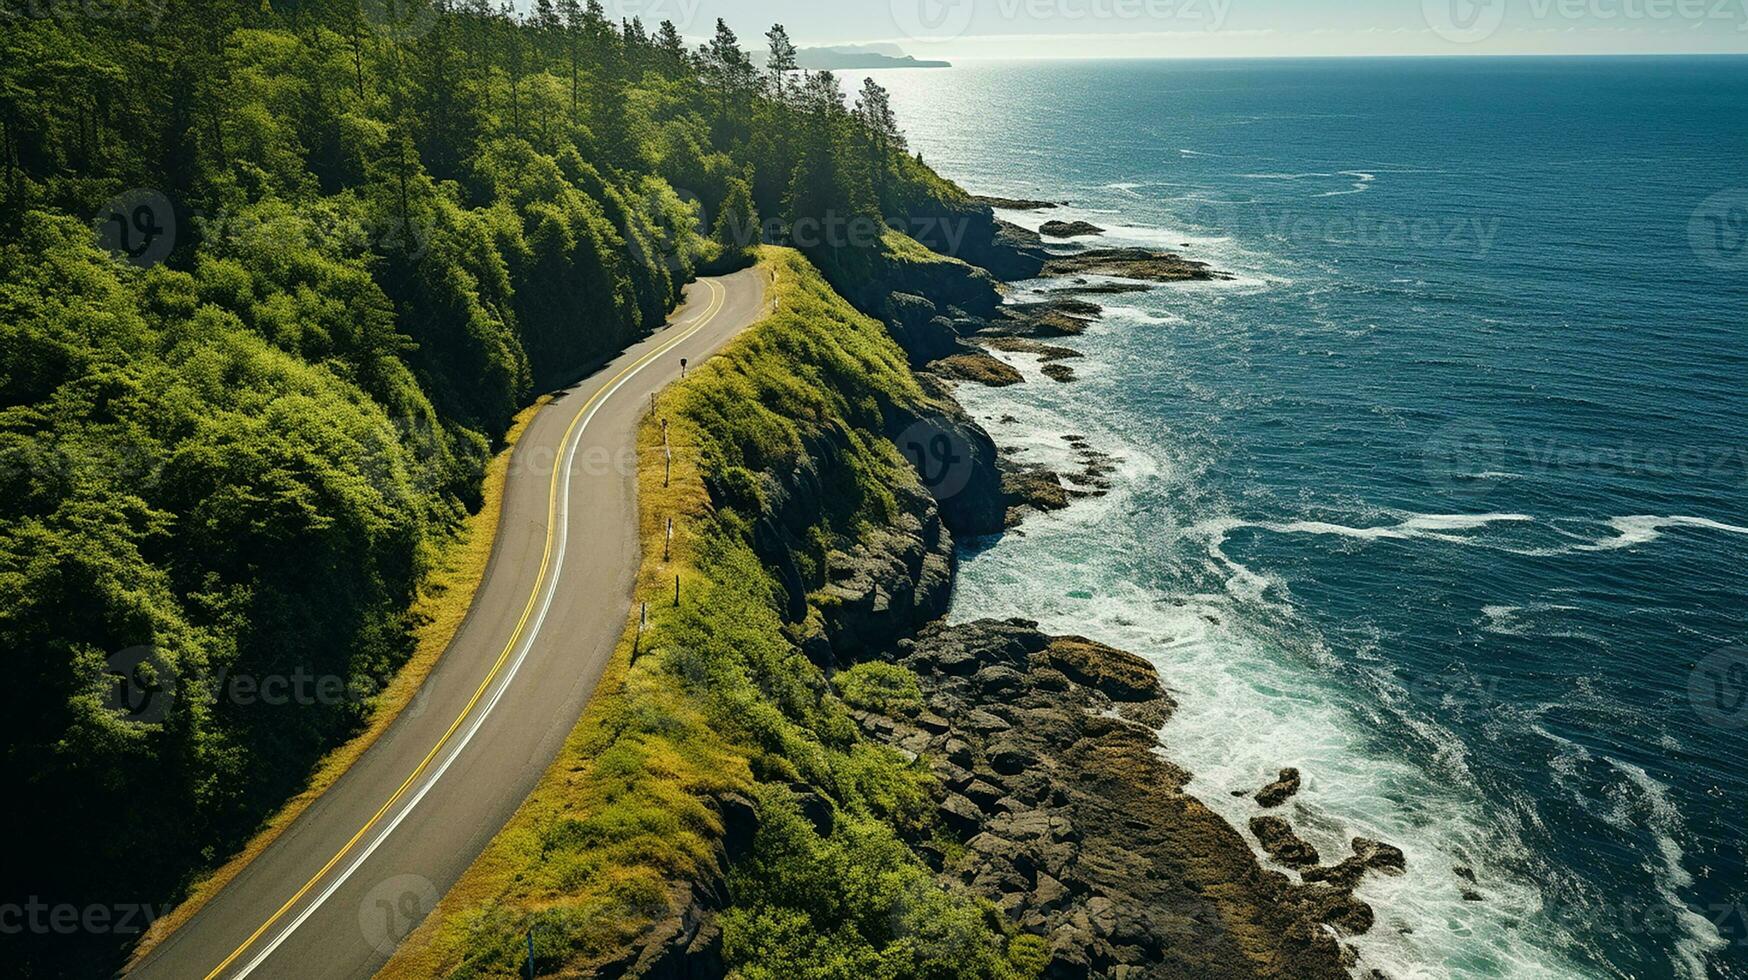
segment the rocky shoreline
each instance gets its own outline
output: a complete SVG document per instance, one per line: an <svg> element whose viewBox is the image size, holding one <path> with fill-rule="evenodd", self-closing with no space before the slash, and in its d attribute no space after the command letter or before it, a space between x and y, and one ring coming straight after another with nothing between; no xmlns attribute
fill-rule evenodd
<svg viewBox="0 0 1748 980"><path fill-rule="evenodd" d="M989 900L1018 928L1050 942L1049 977L1343 977L1358 960L1342 939L1371 929L1374 912L1353 893L1367 874L1401 874L1403 852L1379 841L1353 840L1352 854L1328 864L1274 812L1261 812L1245 829L1278 868L1265 868L1244 835L1183 790L1190 776L1163 759L1156 736L1175 707L1153 667L1141 658L1084 639L1048 636L1023 621L945 625L955 559L954 543L1016 528L1033 512L1065 509L1074 498L1107 493L1115 461L1076 434L1063 437L1083 469L1067 475L1013 462L952 397L956 383L1015 384L1024 379L990 350L1034 355L1057 382L1070 380L1076 351L1050 341L1083 333L1103 310L1084 296L1149 289L1161 282L1230 278L1200 262L1140 249L1084 249L1066 253L1045 247L1038 234L992 219L990 240L971 247L1009 280L1055 277L1071 280L1048 301L1004 305L996 275L964 262L929 269L924 280L872 282L853 301L880 316L904 349L939 414L891 420L888 435L944 434L964 456L965 480L908 502L900 519L853 554L830 556L828 622L797 625L797 640L828 673L870 658L897 663L916 675L923 696L920 711L855 715L863 731L931 770L941 789L939 816L958 842L916 841L939 876ZM1276 811L1299 789L1300 773L1288 770L1253 794L1260 811ZM1129 281L1095 283L1084 276L1108 276Z"/></svg>
<svg viewBox="0 0 1748 980"><path fill-rule="evenodd" d="M937 873L991 900L1023 931L1046 937L1052 946L1048 977L1338 977L1348 975L1338 936L1366 931L1373 912L1352 893L1367 872L1401 873L1402 852L1376 842L1354 841L1355 855L1335 866L1308 868L1301 883L1259 866L1239 833L1183 789L1190 776L1158 755L1156 733L1174 708L1152 665L1133 655L1080 638L1046 636L1028 621L986 621L953 626L934 624L897 644L897 662L919 677L924 706L910 715L856 714L864 732L927 764L945 791L940 808L945 823L965 841L963 848L929 847L926 855Z"/></svg>

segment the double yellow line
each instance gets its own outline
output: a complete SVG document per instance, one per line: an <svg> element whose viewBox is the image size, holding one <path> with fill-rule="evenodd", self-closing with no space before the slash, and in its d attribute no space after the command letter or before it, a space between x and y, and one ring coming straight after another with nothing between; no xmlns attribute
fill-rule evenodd
<svg viewBox="0 0 1748 980"><path fill-rule="evenodd" d="M600 387L574 415L559 443L559 451L549 486L548 519L544 549L536 582L515 629L491 669L455 720L398 789L322 868L307 881L259 927L208 974L204 980L215 980L307 895L331 871L376 827L429 768L465 723L501 673L519 642L535 609L549 573L558 523L559 477L567 467L568 446L580 432L592 410L628 378L700 331L722 311L728 291L714 280L705 280L713 295L707 309L682 332L634 361Z"/></svg>

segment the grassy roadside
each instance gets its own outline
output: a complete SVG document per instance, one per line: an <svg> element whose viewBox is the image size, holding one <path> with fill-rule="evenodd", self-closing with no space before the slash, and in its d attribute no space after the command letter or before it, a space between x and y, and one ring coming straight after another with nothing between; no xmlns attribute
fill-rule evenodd
<svg viewBox="0 0 1748 980"><path fill-rule="evenodd" d="M195 884L184 902L155 922L130 957L130 968L202 909L227 884L267 848L383 735L404 709L413 702L425 680L462 625L487 568L494 547L511 456L523 433L550 397L544 396L517 414L505 435L506 447L488 464L482 489L482 507L468 517L445 543L409 614L415 625L413 654L376 698L366 728L328 753L316 764L303 791L288 801L264 822L260 830L235 856Z"/></svg>
<svg viewBox="0 0 1748 980"><path fill-rule="evenodd" d="M389 979L518 977L530 929L540 974L572 976L629 969L639 948L661 949L690 916L698 893L712 895L725 967L741 977L1028 977L1041 969L1043 949L1032 937L1014 937L990 906L939 886L909 843L938 834L932 780L925 769L863 739L833 685L794 642L818 618L823 595L809 595L809 624L784 624L781 588L750 543L775 475L818 464L824 495L797 560L812 589L821 588L829 554L847 549L894 516L894 488L914 484L913 472L879 434L884 407L923 397L900 351L879 323L855 312L797 252L766 247L760 265L774 274L775 311L667 391L639 431L639 529L643 555L631 618L607 672L566 745L525 804L378 975ZM663 484L663 418L673 454L673 482ZM829 464L808 456L823 441L839 447ZM676 520L672 552L664 559L667 518ZM637 608L647 601L650 621L639 637Z"/></svg>

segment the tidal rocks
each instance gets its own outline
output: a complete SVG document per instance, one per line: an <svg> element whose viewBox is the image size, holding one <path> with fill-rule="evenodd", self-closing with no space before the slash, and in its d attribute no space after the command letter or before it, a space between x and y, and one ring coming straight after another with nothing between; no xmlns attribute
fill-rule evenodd
<svg viewBox="0 0 1748 980"><path fill-rule="evenodd" d="M1044 223L1040 228L1040 234L1045 237L1061 239L1100 235L1104 233L1105 229L1085 221L1071 221L1052 220Z"/></svg>
<svg viewBox="0 0 1748 980"><path fill-rule="evenodd" d="M996 336L1008 336L1026 338L1075 336L1084 332L1101 310L1097 305L1067 298L1038 303L1016 304L1003 307L998 316L991 318L980 332Z"/></svg>
<svg viewBox="0 0 1748 980"><path fill-rule="evenodd" d="M1153 282L1169 282L1198 280L1231 279L1230 275L1214 271L1205 263L1186 259L1174 253L1159 252L1141 248L1090 249L1069 255L1053 256L1046 263L1042 274L1049 276L1097 275Z"/></svg>
<svg viewBox="0 0 1748 980"><path fill-rule="evenodd" d="M1068 365L1057 363L1050 363L1045 365L1040 369L1045 376L1059 383L1067 383L1075 380L1076 375L1074 369Z"/></svg>
<svg viewBox="0 0 1748 980"><path fill-rule="evenodd" d="M1250 819L1250 828L1267 854L1279 863L1292 868L1304 868L1319 864L1321 859L1316 848L1298 837L1287 820L1271 816L1261 816Z"/></svg>
<svg viewBox="0 0 1748 980"><path fill-rule="evenodd" d="M1052 209L1059 207L1058 203L1040 200L981 195L976 195L971 199L976 203L987 207L1008 210L1030 211Z"/></svg>
<svg viewBox="0 0 1748 980"><path fill-rule="evenodd" d="M1406 857L1399 848L1377 841L1364 838L1354 838L1350 845L1354 855L1336 865L1307 868L1301 872L1302 879L1307 882L1324 882L1350 892L1356 887L1367 871L1376 871L1391 876L1398 876L1406 872Z"/></svg>
<svg viewBox="0 0 1748 980"><path fill-rule="evenodd" d="M939 851L939 874L987 898L1022 931L1042 937L1051 945L1047 977L1346 977L1339 946L1315 914L1338 906L1334 890L1321 885L1317 900L1281 875L1263 871L1238 833L1182 789L1188 776L1159 755L1154 732L1173 710L1153 667L1140 658L1085 639L1046 637L1032 623L1017 621L928 626L907 645L899 662L917 676L929 712L949 722L951 731L932 733L905 719L859 713L856 720L870 735L921 754L942 786L943 821L964 841L962 849Z"/></svg>
<svg viewBox="0 0 1748 980"><path fill-rule="evenodd" d="M1065 347L1043 343L1030 338L1011 336L996 336L980 339L981 343L990 348L1003 351L1036 355L1042 363L1047 363L1084 357L1081 352Z"/></svg>
<svg viewBox="0 0 1748 980"><path fill-rule="evenodd" d="M1002 468L1002 487L1007 506L1006 526L1011 528L1022 522L1027 509L1046 512L1065 509L1069 503L1068 491L1062 486L1060 477L1054 472L1041 467L1024 466L1004 461Z"/></svg>
<svg viewBox="0 0 1748 980"><path fill-rule="evenodd" d="M1257 803L1264 808L1274 808L1280 806L1299 791L1301 784L1300 772L1295 768L1281 769L1278 779L1258 791L1254 797Z"/></svg>
<svg viewBox="0 0 1748 980"><path fill-rule="evenodd" d="M1003 387L1021 383L1025 380L1018 370L986 352L977 351L957 354L932 362L927 368L940 376L953 379L978 383L993 387Z"/></svg>
<svg viewBox="0 0 1748 980"><path fill-rule="evenodd" d="M1155 287L1145 283L1134 283L1114 282L1092 283L1082 279L1076 281L1074 285L1063 287L1053 287L1046 291L1053 294L1068 295L1119 295L1152 291Z"/></svg>

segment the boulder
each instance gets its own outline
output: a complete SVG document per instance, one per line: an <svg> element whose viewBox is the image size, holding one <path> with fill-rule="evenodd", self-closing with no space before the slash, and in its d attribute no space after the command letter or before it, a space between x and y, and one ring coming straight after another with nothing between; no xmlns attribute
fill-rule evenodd
<svg viewBox="0 0 1748 980"><path fill-rule="evenodd" d="M1043 237L1062 239L1100 235L1104 233L1105 229L1082 220L1070 221L1052 220L1044 223L1040 228L1040 233Z"/></svg>
<svg viewBox="0 0 1748 980"><path fill-rule="evenodd" d="M1281 864L1294 868L1305 868L1320 864L1320 856L1313 846L1299 838L1287 821L1277 817L1263 816L1250 819L1250 828L1267 854Z"/></svg>
<svg viewBox="0 0 1748 980"><path fill-rule="evenodd" d="M1286 768L1281 770L1277 780L1260 789L1255 795L1256 802L1265 809L1279 807L1298 792L1301 786L1301 774L1296 768Z"/></svg>

